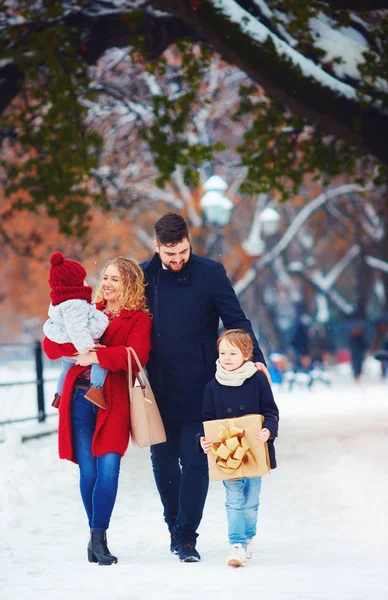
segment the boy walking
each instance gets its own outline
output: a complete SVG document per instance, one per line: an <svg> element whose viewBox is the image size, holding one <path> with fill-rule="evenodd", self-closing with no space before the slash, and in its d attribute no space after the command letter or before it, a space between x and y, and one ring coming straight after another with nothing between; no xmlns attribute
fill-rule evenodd
<svg viewBox="0 0 388 600"><path fill-rule="evenodd" d="M257 370L252 360L253 344L250 335L239 329L224 331L217 341L219 356L216 365L216 375L205 387L202 415L204 421L228 418L234 418L249 414L261 414L264 418L263 428L257 432L257 438L263 443L268 442L268 447L271 469L276 467L274 440L278 432L279 411L274 400L270 385L265 375ZM227 564L233 567L240 567L246 565L246 560L252 558L252 541L256 534L257 520L262 477L255 477L223 481L226 493L226 504L230 549ZM200 443L205 455L211 450L212 442L201 435Z"/></svg>

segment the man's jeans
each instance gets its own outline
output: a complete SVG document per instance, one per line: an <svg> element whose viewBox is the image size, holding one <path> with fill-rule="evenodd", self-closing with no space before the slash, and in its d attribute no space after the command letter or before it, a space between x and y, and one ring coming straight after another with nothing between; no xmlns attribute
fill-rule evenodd
<svg viewBox="0 0 388 600"><path fill-rule="evenodd" d="M76 387L72 398L71 413L73 445L80 469L80 487L81 495L88 518L90 530L104 530L108 528L117 493L121 457L119 453L113 452L96 457L92 453L92 440L95 429L98 407L83 397L86 391Z"/></svg>
<svg viewBox="0 0 388 600"><path fill-rule="evenodd" d="M209 483L207 457L198 447L198 440L197 436L201 426L201 422L191 422L189 423L165 423L167 442L151 446L151 457L155 480L164 509L164 517L170 531L175 531L178 541L188 541L194 543L197 536L196 531L201 520Z"/></svg>
<svg viewBox="0 0 388 600"><path fill-rule="evenodd" d="M249 478L230 481L223 481L226 492L226 502L225 504L227 512L228 530L229 543L234 544L240 543L246 548L247 539L251 539L256 535L256 531L260 492L261 486L261 477Z"/></svg>

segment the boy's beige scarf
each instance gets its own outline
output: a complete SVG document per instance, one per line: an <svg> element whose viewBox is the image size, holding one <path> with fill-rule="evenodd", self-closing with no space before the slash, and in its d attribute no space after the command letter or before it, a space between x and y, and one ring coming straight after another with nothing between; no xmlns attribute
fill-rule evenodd
<svg viewBox="0 0 388 600"><path fill-rule="evenodd" d="M245 362L242 366L237 369L233 371L228 371L223 368L220 363L219 359L217 359L216 364L216 372L215 376L217 381L222 385L229 386L241 386L245 380L253 376L257 371L255 364L251 361Z"/></svg>

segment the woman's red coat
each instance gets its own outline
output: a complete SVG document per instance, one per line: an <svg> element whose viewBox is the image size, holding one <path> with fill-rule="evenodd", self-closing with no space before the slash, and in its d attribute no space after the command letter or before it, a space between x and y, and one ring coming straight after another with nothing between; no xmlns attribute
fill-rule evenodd
<svg viewBox="0 0 388 600"><path fill-rule="evenodd" d="M92 443L92 451L94 456L100 456L109 452L116 452L123 456L128 446L130 434L129 397L127 377L128 365L128 357L126 347L131 346L135 350L143 367L147 363L151 342L151 318L147 313L140 311L131 311L124 309L109 325L101 339L100 343L108 347L97 350L99 364L109 371L104 386L104 393L108 406L107 410L98 409L97 423ZM59 409L58 445L60 458L67 459L77 463L72 443L71 412L71 401L74 384L77 378L86 368L79 366L73 366L68 373L65 381ZM58 344L44 337L43 346L46 355L51 359L57 359L63 356L72 356L76 351L72 344ZM138 372L138 368L132 357L132 367L133 373ZM96 306L101 309L101 304Z"/></svg>

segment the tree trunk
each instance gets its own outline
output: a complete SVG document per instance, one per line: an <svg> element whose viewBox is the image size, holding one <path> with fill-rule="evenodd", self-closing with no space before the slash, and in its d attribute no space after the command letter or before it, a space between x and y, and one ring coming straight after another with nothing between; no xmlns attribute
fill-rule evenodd
<svg viewBox="0 0 388 600"><path fill-rule="evenodd" d="M366 108L360 105L351 86L340 81L309 61L309 65L317 69L314 75L304 72L296 62L277 50L269 32L267 38L260 41L248 34L244 22L234 22L210 0L151 0L147 2L138 2L135 9L117 9L116 2L106 0L102 11L101 3L90 0L83 9L72 12L69 7L65 20L65 25L79 30L80 47L86 62L94 63L107 48L129 45L134 34L143 34L147 53L151 57L157 56L179 36L208 42L225 60L241 68L275 100L285 105L297 115L320 127L327 132L343 139L366 153L372 154L382 162L388 165L388 146L385 141L388 136L388 115L375 108ZM15 89L20 89L22 77L13 64L0 67L0 80L4 80L4 69L8 70L6 82L0 85L0 110L4 110L15 95ZM223 4L222 10L233 9L241 11L247 3L242 0ZM263 25L261 20L245 10L246 19L251 19L251 23ZM0 44L0 49L10 44L3 29L3 40ZM134 30L134 22L139 22L139 16L143 19L141 30ZM151 11L150 6L164 12L166 16ZM351 95L337 91L343 86L349 91ZM356 8L366 3L348 2ZM45 23L39 23L40 28L46 27Z"/></svg>

